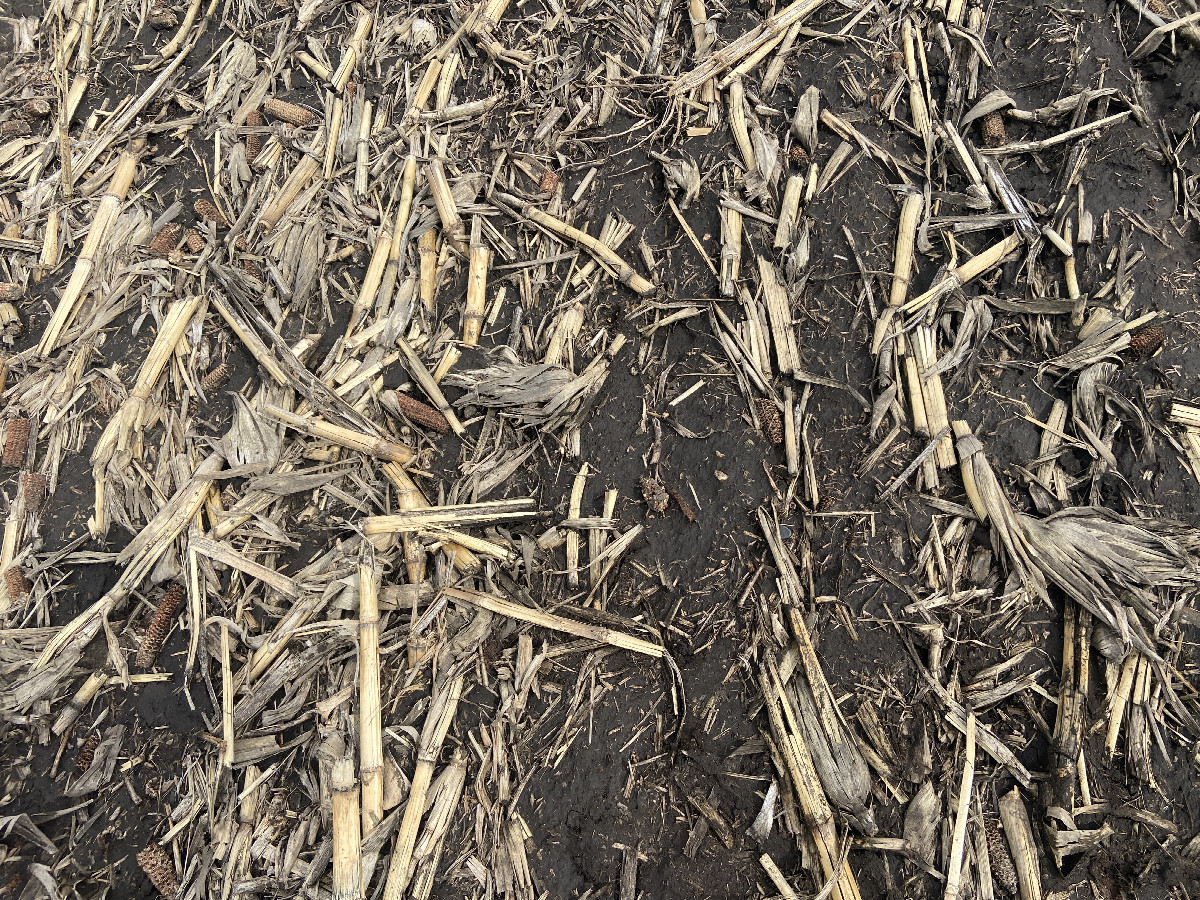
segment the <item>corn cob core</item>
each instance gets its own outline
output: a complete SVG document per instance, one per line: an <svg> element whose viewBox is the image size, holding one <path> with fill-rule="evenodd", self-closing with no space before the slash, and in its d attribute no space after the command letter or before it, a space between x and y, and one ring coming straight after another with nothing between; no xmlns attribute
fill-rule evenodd
<svg viewBox="0 0 1200 900"><path fill-rule="evenodd" d="M92 732L84 742L80 749L76 759L76 766L80 772L86 772L91 766L95 756L95 752L100 742L101 738L99 732Z"/></svg>
<svg viewBox="0 0 1200 900"><path fill-rule="evenodd" d="M19 566L12 566L5 572L4 576L6 587L10 596L14 598L22 598L28 596L32 589L32 583Z"/></svg>
<svg viewBox="0 0 1200 900"><path fill-rule="evenodd" d="M174 251L183 233L183 226L176 222L169 222L162 228L150 243L149 250L153 255L164 258Z"/></svg>
<svg viewBox="0 0 1200 900"><path fill-rule="evenodd" d="M1130 336L1130 349L1136 359L1145 359L1154 355L1162 346L1165 340L1165 332L1161 325L1155 322L1138 329Z"/></svg>
<svg viewBox="0 0 1200 900"><path fill-rule="evenodd" d="M194 210L196 214L200 219L213 222L223 227L228 227L229 223L227 219L221 211L210 201L205 198L198 198L194 204Z"/></svg>
<svg viewBox="0 0 1200 900"><path fill-rule="evenodd" d="M999 147L1007 143L1007 139L1003 117L999 111L988 114L982 118L980 125L981 135L986 146L990 148Z"/></svg>
<svg viewBox="0 0 1200 900"><path fill-rule="evenodd" d="M162 649L175 617L186 596L186 592L183 586L177 582L173 582L167 589L150 621L136 657L136 665L141 668L148 668L152 666Z"/></svg>
<svg viewBox="0 0 1200 900"><path fill-rule="evenodd" d="M147 847L136 856L139 865L160 893L168 896L173 895L178 888L178 881L175 871L174 864L170 856L161 845L154 843Z"/></svg>
<svg viewBox="0 0 1200 900"><path fill-rule="evenodd" d="M263 111L275 118L298 127L303 127L312 123L316 117L312 111L300 106L274 98L268 98L263 104Z"/></svg>
<svg viewBox="0 0 1200 900"><path fill-rule="evenodd" d="M24 461L31 428L31 424L28 418L21 417L10 420L6 431L3 452L3 466L13 468L19 468Z"/></svg>
<svg viewBox="0 0 1200 900"><path fill-rule="evenodd" d="M430 429L442 435L448 434L451 429L445 416L432 407L397 389L394 394L398 407L405 417L416 424Z"/></svg>
<svg viewBox="0 0 1200 900"><path fill-rule="evenodd" d="M1007 844L996 823L989 820L985 826L989 859L994 882L998 885L1010 896L1016 897L1018 889L1018 880L1014 864Z"/></svg>
<svg viewBox="0 0 1200 900"><path fill-rule="evenodd" d="M781 444L783 440L783 423L778 409L775 403L766 398L756 398L755 403L757 415L765 432L772 444L777 445Z"/></svg>

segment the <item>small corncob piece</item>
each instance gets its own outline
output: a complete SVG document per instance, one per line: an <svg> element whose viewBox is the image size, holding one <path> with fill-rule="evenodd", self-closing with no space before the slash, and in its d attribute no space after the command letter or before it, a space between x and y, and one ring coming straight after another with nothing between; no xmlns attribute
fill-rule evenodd
<svg viewBox="0 0 1200 900"><path fill-rule="evenodd" d="M252 165L261 152L261 136L257 134L247 134L245 143L247 163ZM250 127L260 127L265 124L265 120L260 110L251 110L246 116L246 125Z"/></svg>
<svg viewBox="0 0 1200 900"><path fill-rule="evenodd" d="M200 387L205 396L210 398L214 394L222 389L228 382L230 375L230 368L227 362L222 362L204 375L200 382Z"/></svg>
<svg viewBox="0 0 1200 900"><path fill-rule="evenodd" d="M14 302L18 300L23 296L24 290L21 284L13 282L0 282L0 302Z"/></svg>
<svg viewBox="0 0 1200 900"><path fill-rule="evenodd" d="M137 862L158 891L164 896L172 896L178 888L178 882L173 861L171 857L162 846L156 843L152 843L137 855Z"/></svg>
<svg viewBox="0 0 1200 900"><path fill-rule="evenodd" d="M32 589L32 583L19 566L12 566L5 572L4 576L6 587L10 596L15 599L20 599L28 596Z"/></svg>
<svg viewBox="0 0 1200 900"><path fill-rule="evenodd" d="M186 591L181 583L171 582L152 617L137 653L135 664L141 668L148 668L152 666L163 647L176 615L186 596Z"/></svg>
<svg viewBox="0 0 1200 900"><path fill-rule="evenodd" d="M99 732L92 732L84 742L78 753L76 760L77 769L81 772L86 772L91 766L95 756L95 752L100 743L101 737Z"/></svg>
<svg viewBox="0 0 1200 900"><path fill-rule="evenodd" d="M541 178L539 188L542 193L552 193L558 188L560 181L559 175L553 170L547 169Z"/></svg>
<svg viewBox="0 0 1200 900"><path fill-rule="evenodd" d="M26 509L35 512L40 509L47 497L48 481L45 475L39 472L25 472L22 477L22 482Z"/></svg>
<svg viewBox="0 0 1200 900"><path fill-rule="evenodd" d="M175 250L183 233L183 226L176 222L169 222L162 228L150 243L149 250L152 255L162 258L166 257Z"/></svg>
<svg viewBox="0 0 1200 900"><path fill-rule="evenodd" d="M269 98L263 102L263 111L275 118L298 127L304 127L311 124L316 119L316 114L310 110L292 103L274 98Z"/></svg>
<svg viewBox="0 0 1200 900"><path fill-rule="evenodd" d="M1163 0L1149 0L1147 5L1149 10L1165 20L1170 21L1174 20L1175 16Z"/></svg>
<svg viewBox="0 0 1200 900"><path fill-rule="evenodd" d="M755 398L755 405L757 414L764 431L774 446L783 442L783 425L781 415L775 403L766 398Z"/></svg>
<svg viewBox="0 0 1200 900"><path fill-rule="evenodd" d="M203 197L196 200L194 204L194 210L196 214L200 219L213 222L222 227L228 227L229 223L227 219L224 215L212 202Z"/></svg>
<svg viewBox="0 0 1200 900"><path fill-rule="evenodd" d="M3 466L11 468L19 468L24 463L31 426L29 418L21 417L10 420L6 429L3 453Z"/></svg>
<svg viewBox="0 0 1200 900"><path fill-rule="evenodd" d="M1154 355L1162 346L1165 340L1165 331L1159 323L1153 322L1138 329L1131 334L1129 347L1135 359L1147 359Z"/></svg>
<svg viewBox="0 0 1200 900"><path fill-rule="evenodd" d="M793 143L790 147L788 153L788 157L791 164L798 168L802 168L808 165L809 161L809 157L803 146L798 143Z"/></svg>
<svg viewBox="0 0 1200 900"><path fill-rule="evenodd" d="M449 422L441 412L404 392L396 390L394 396L398 407L405 417L415 424L432 430L442 435L448 434L450 430Z"/></svg>
<svg viewBox="0 0 1200 900"><path fill-rule="evenodd" d="M997 111L988 114L982 118L980 126L981 135L986 146L992 148L1003 146L1007 141L1003 116Z"/></svg>
<svg viewBox="0 0 1200 900"><path fill-rule="evenodd" d="M15 137L28 135L32 132L28 121L22 118L14 118L6 121L0 125L0 136L7 137Z"/></svg>
<svg viewBox="0 0 1200 900"><path fill-rule="evenodd" d="M178 18L174 11L164 4L160 3L152 3L147 13L147 22L156 30L169 30L177 27L179 23Z"/></svg>
<svg viewBox="0 0 1200 900"><path fill-rule="evenodd" d="M663 485L656 478L649 476L641 476L640 485L643 497L650 510L658 515L666 511L670 498Z"/></svg>
<svg viewBox="0 0 1200 900"><path fill-rule="evenodd" d="M994 883L1010 896L1016 897L1018 889L1018 880L1014 864L1007 844L997 825L994 821L986 821L985 827L990 865Z"/></svg>
<svg viewBox="0 0 1200 900"><path fill-rule="evenodd" d="M206 245L205 239L201 233L194 228L189 228L185 235L184 244L188 251L194 253L198 253L202 251Z"/></svg>
<svg viewBox="0 0 1200 900"><path fill-rule="evenodd" d="M35 98L27 101L22 107L22 112L26 117L33 118L44 118L50 115L51 109L51 105L47 100L39 98Z"/></svg>

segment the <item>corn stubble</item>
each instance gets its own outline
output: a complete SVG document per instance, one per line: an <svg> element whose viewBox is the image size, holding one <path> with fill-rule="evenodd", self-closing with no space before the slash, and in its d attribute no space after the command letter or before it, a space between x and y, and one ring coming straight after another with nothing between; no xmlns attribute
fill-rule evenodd
<svg viewBox="0 0 1200 900"><path fill-rule="evenodd" d="M1120 369L1164 351L1162 315L1139 310L1158 224L1088 197L1111 125L1144 128L1142 104L1102 81L1030 111L993 85L991 8L982 4L858 5L843 23L825 0L785 3L737 33L720 5L689 0L685 25L671 3L555 5L554 26L535 31L508 0L412 12L302 1L233 5L237 29L218 32L210 4L144 3L145 25L164 31L127 87L111 68L129 31L104 3L73 2L18 25L18 86L0 111L0 169L16 189L1 197L0 379L7 402L3 462L12 475L0 555L0 715L80 745L66 791L83 798L144 791L139 811L169 803L169 820L136 860L162 895L251 896L429 898L445 888L521 900L552 892L521 802L537 773L564 762L574 745L628 739L593 728L596 709L645 685L614 673L636 654L662 675L663 700L634 734L654 750L628 771L626 802L676 754L693 709L718 722L715 698L689 696L669 648L744 636L736 657L760 698L745 755L770 788L746 835L715 782L665 790L666 822L691 822L685 857L745 849L783 830L813 882L802 886L777 852L751 855L780 896L858 900L858 860L882 852L886 879L936 877L943 898L1043 896L1034 825L1054 861L1103 853L1113 826L1081 827L1071 817L1107 815L1086 735L1099 732L1133 778L1154 785L1159 751L1196 729L1180 631L1200 581L1200 536L1163 517L1125 466L1127 444L1180 454L1200 478L1200 409L1173 402L1160 428L1154 393L1128 394ZM1062 392L1040 430L1039 454L994 467L963 413L998 347L1039 349L1030 365ZM163 788L125 775L143 754L109 701L168 678L153 669L176 622L186 646L179 702L208 693L214 713L168 762L150 737ZM1038 786L1013 749L1048 692L1039 637L979 672L962 651L1018 632L1023 615L1043 604L1064 607L1066 640L1047 780ZM665 534L703 519L747 523L732 489L713 513L702 483L762 469L760 531L703 577L658 554ZM737 392L771 446L719 463L692 415L720 383ZM818 652L835 628L858 644L861 628L894 628L916 671L920 702L879 680L890 675ZM97 427L85 521L72 545L44 547L48 492ZM614 366L646 384L636 472L621 473L606 453ZM854 467L864 507L847 508L820 477L826 464L848 473L821 411L846 400L875 449ZM854 308L850 332L870 335L871 399L812 339L829 324L828 303ZM1170 53L1199 34L1162 0L1126 0L1147 37L1129 57ZM117 583L71 620L60 615L72 566L111 564ZM701 377L680 394L667 377L683 332L716 339ZM657 848L620 844L619 896L651 895ZM841 91L781 82L846 43L867 53L834 71ZM860 563L880 603L817 593L843 555ZM1166 131L1157 142L1185 219L1200 212L1180 147ZM622 205L640 182L663 192L667 240ZM875 233L828 232L818 209L844 206L879 219ZM1061 169L1047 195L1025 198L1028 156ZM1088 702L1087 664L1107 666L1104 710ZM809 540L837 525L850 541L831 558ZM904 807L902 838L879 834L874 815ZM692 592L736 586L738 594L695 613ZM199 168L187 195L168 177L193 155ZM855 538L892 544L892 559L858 553ZM677 435L705 461L680 474ZM1133 822L1169 833L1147 808L1127 806ZM895 719L915 723L909 748L893 746ZM556 58L583 79L539 77ZM1122 515L1103 506L1115 485L1132 506ZM130 533L124 550L84 543ZM170 149L201 122L203 142ZM128 643L145 624L130 674ZM992 784L1018 784L991 804ZM640 596L636 619L616 611Z"/></svg>

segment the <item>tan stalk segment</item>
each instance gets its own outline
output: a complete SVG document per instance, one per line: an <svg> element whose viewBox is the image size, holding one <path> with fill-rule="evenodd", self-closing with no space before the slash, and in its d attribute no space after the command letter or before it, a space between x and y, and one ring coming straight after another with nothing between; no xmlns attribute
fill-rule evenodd
<svg viewBox="0 0 1200 900"><path fill-rule="evenodd" d="M363 897L362 866L360 855L361 836L358 782L355 775L353 758L343 756L333 763L330 782L331 794L333 848L332 873L332 900L359 900Z"/></svg>
<svg viewBox="0 0 1200 900"><path fill-rule="evenodd" d="M128 448L131 434L138 433L147 425L147 405L152 391L169 362L202 300L195 297L172 304L140 369L132 390L117 412L109 422L97 443L91 458L93 465L109 461L114 452L122 452Z"/></svg>
<svg viewBox="0 0 1200 900"><path fill-rule="evenodd" d="M911 191L905 194L902 204L896 240L891 288L888 302L890 306L902 306L906 300L913 270L915 240L923 209L924 199L920 192Z"/></svg>
<svg viewBox="0 0 1200 900"><path fill-rule="evenodd" d="M769 658L767 665L761 668L759 675L772 732L812 839L823 874L832 885L830 896L835 900L861 900L857 884L847 861L841 861L840 845L833 819L832 811L826 798L809 751L795 722L789 721L790 705L786 699L773 658Z"/></svg>
<svg viewBox="0 0 1200 900"><path fill-rule="evenodd" d="M393 234L385 226L378 232L368 267L363 279L359 294L353 306L345 334L348 338L353 333L367 313L375 304L385 269L387 265L393 241ZM399 242L400 236L396 235L395 239Z"/></svg>
<svg viewBox="0 0 1200 900"><path fill-rule="evenodd" d="M425 826L413 852L414 871L410 886L410 896L415 900L426 900L431 894L439 862L466 782L467 768L467 758L465 752L460 748L438 778L430 793L432 800L425 821Z"/></svg>
<svg viewBox="0 0 1200 900"><path fill-rule="evenodd" d="M905 304L902 308L905 312L913 312L936 300L956 287L964 285L995 266L1021 245L1023 241L1019 234L1014 233L993 245L961 265L948 276L942 279L923 294Z"/></svg>
<svg viewBox="0 0 1200 900"><path fill-rule="evenodd" d="M772 337L781 374L790 375L801 369L799 350L792 318L790 299L786 288L781 282L774 264L765 257L759 256L758 261L761 288L766 302Z"/></svg>
<svg viewBox="0 0 1200 900"><path fill-rule="evenodd" d="M473 220L469 254L469 263L465 310L463 320L463 344L467 346L477 346L485 313L488 269L491 261L491 250L483 242L481 236L481 219L477 215Z"/></svg>
<svg viewBox="0 0 1200 900"><path fill-rule="evenodd" d="M406 158L401 181L401 193L392 227L392 239L389 246L389 252L379 290L379 298L381 306L386 306L390 303L398 277L405 248L404 234L412 208L416 179L416 155L410 152Z"/></svg>
<svg viewBox="0 0 1200 900"><path fill-rule="evenodd" d="M720 262L720 288L723 296L731 297L737 295L742 249L742 232L743 222L741 213L735 209L722 205L719 209L722 242Z"/></svg>
<svg viewBox="0 0 1200 900"><path fill-rule="evenodd" d="M369 834L382 820L384 812L383 799L383 778L384 766L381 717L379 630L379 588L380 574L371 557L360 561L358 568L359 614L359 749L360 757L362 834ZM363 884L369 883L371 872L363 871ZM364 550L371 545L367 542L363 542Z"/></svg>
<svg viewBox="0 0 1200 900"><path fill-rule="evenodd" d="M494 613L527 622L537 626L588 639L602 642L611 646L654 657L662 657L665 651L662 646L607 628L580 622L524 606L494 595L460 588L448 588L443 592L449 597L466 602Z"/></svg>
<svg viewBox="0 0 1200 900"><path fill-rule="evenodd" d="M950 427L941 376L936 373L931 375L927 372L936 364L935 333L929 326L919 325L913 335L913 348L920 380L931 437ZM948 435L938 443L935 455L939 468L944 469L952 467L956 461L952 438Z"/></svg>
<svg viewBox="0 0 1200 900"><path fill-rule="evenodd" d="M579 565L580 535L576 529L569 529L566 538L566 564L568 585L573 589L579 587ZM588 463L584 462L573 480L572 487L569 498L568 515L569 519L578 519L581 515L582 496L588 477L590 473Z"/></svg>
<svg viewBox="0 0 1200 900"><path fill-rule="evenodd" d="M438 235L436 228L431 227L418 238L418 248L420 264L419 291L423 307L430 316L436 315L436 307L435 302L438 279L438 258L439 254Z"/></svg>
<svg viewBox="0 0 1200 900"><path fill-rule="evenodd" d="M403 512L430 508L430 504L416 484L399 464L387 463L382 466L383 473L391 480L397 491L397 509ZM415 539L416 531L406 531L401 533L403 541L412 541L411 546L405 542L405 566L411 584L421 584L425 578L425 554L419 540ZM443 544L442 549L446 554L452 567L465 574L472 574L480 569L481 563L473 552L462 546L448 542Z"/></svg>
<svg viewBox="0 0 1200 900"><path fill-rule="evenodd" d="M486 501L478 503L440 506L389 515L368 516L362 519L363 533L369 535L414 531L436 526L462 526L484 524L520 519L536 518L541 514L535 509L533 498L517 498L508 500Z"/></svg>
<svg viewBox="0 0 1200 900"><path fill-rule="evenodd" d="M598 239L554 217L511 195L497 192L493 197L559 237L578 243L603 265L610 269L621 282L639 294L645 295L653 293L656 289L654 284L640 275L611 249Z"/></svg>
<svg viewBox="0 0 1200 900"><path fill-rule="evenodd" d="M824 4L825 0L797 0L758 26L709 56L690 71L676 79L669 90L672 95L685 94L699 87L714 76L728 68L736 66L744 59L758 50L765 44L775 41L796 23L802 21L815 12Z"/></svg>
<svg viewBox="0 0 1200 900"><path fill-rule="evenodd" d="M774 249L783 249L791 245L805 183L805 178L798 175L788 177L780 207L780 213L773 243Z"/></svg>
<svg viewBox="0 0 1200 900"><path fill-rule="evenodd" d="M728 109L730 130L741 154L748 173L758 170L758 164L750 138L747 125L745 109L744 87L741 78L735 78L729 86Z"/></svg>
<svg viewBox="0 0 1200 900"><path fill-rule="evenodd" d="M467 252L462 220L441 160L433 159L426 164L426 179L442 224L443 233L450 246L464 256Z"/></svg>
<svg viewBox="0 0 1200 900"><path fill-rule="evenodd" d="M911 18L906 17L902 24L902 39L904 46L906 73L909 85L909 97L914 129L919 133L928 148L932 139L932 125L917 64L915 45L921 38L920 33L915 28Z"/></svg>
<svg viewBox="0 0 1200 900"><path fill-rule="evenodd" d="M427 796L438 756L453 720L463 688L462 675L444 681L435 687L432 700L426 715L417 750L417 760L407 802L393 852L382 900L402 900L413 874L413 852L416 844L420 822L425 809Z"/></svg>
<svg viewBox="0 0 1200 900"><path fill-rule="evenodd" d="M319 420L300 416L267 403L263 408L264 413L300 433L378 458L402 464L408 463L414 458L415 452L405 445Z"/></svg>
<svg viewBox="0 0 1200 900"><path fill-rule="evenodd" d="M1042 900L1042 890L1037 848L1025 804L1020 795L1018 788L1014 787L998 801L1000 815L1007 842L1016 868L1021 900Z"/></svg>
<svg viewBox="0 0 1200 900"><path fill-rule="evenodd" d="M54 351L74 317L78 305L91 279L98 255L119 215L121 207L134 179L144 142L139 140L120 157L115 171L106 191L99 203L83 244L80 250L70 279L37 347L37 355L44 356Z"/></svg>
<svg viewBox="0 0 1200 900"><path fill-rule="evenodd" d="M946 888L943 900L957 900L962 890L962 881L966 832L969 817L976 756L976 717L972 710L968 714L966 726L966 742L963 772L958 796L951 847L951 851L946 878Z"/></svg>

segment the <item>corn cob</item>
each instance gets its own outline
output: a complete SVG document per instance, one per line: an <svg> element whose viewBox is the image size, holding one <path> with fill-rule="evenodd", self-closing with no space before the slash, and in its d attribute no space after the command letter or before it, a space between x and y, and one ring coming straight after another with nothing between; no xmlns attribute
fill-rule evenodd
<svg viewBox="0 0 1200 900"><path fill-rule="evenodd" d="M450 430L449 422L439 411L404 392L398 390L393 393L397 404L404 416L417 425L428 428L442 435L448 434Z"/></svg>
<svg viewBox="0 0 1200 900"><path fill-rule="evenodd" d="M204 249L206 242L202 234L196 228L189 228L186 233L184 244L188 251L192 253L199 253Z"/></svg>
<svg viewBox="0 0 1200 900"><path fill-rule="evenodd" d="M165 259L169 254L175 250L183 233L183 226L175 222L169 222L162 228L150 243L149 250L152 255Z"/></svg>
<svg viewBox="0 0 1200 900"><path fill-rule="evenodd" d="M312 111L300 106L274 98L269 98L263 102L263 111L275 118L297 127L304 127L311 124L317 116Z"/></svg>
<svg viewBox="0 0 1200 900"><path fill-rule="evenodd" d="M1129 347L1135 359L1146 359L1152 357L1162 346L1165 340L1165 332L1160 324L1154 322L1136 330L1130 337Z"/></svg>
<svg viewBox="0 0 1200 900"><path fill-rule="evenodd" d="M153 843L137 855L137 862L158 891L164 896L172 896L178 888L178 882L173 861L170 856L162 846L157 843Z"/></svg>
<svg viewBox="0 0 1200 900"><path fill-rule="evenodd" d="M48 480L44 474L37 472L25 472L22 477L26 510L33 512L38 512L47 498Z"/></svg>
<svg viewBox="0 0 1200 900"><path fill-rule="evenodd" d="M47 100L39 98L35 98L27 101L22 107L22 112L26 117L33 118L44 118L50 115L51 109L51 105Z"/></svg>
<svg viewBox="0 0 1200 900"><path fill-rule="evenodd" d="M248 134L246 138L246 159L248 164L252 165L261 152L261 136L257 134ZM265 124L265 120L260 110L251 110L246 117L246 125L252 127L260 127Z"/></svg>
<svg viewBox="0 0 1200 900"><path fill-rule="evenodd" d="M980 122L980 131L984 142L987 147L992 148L1003 146L1007 141L1004 119L1001 113L997 111L985 115Z"/></svg>
<svg viewBox="0 0 1200 900"><path fill-rule="evenodd" d="M222 362L207 373L201 380L199 385L205 396L211 399L212 395L218 392L228 383L230 375L230 368L227 362Z"/></svg>
<svg viewBox="0 0 1200 900"><path fill-rule="evenodd" d="M179 582L173 582L168 588L151 619L138 651L135 662L139 668L149 668L153 665L164 645L176 615L186 596L185 588Z"/></svg>
<svg viewBox="0 0 1200 900"><path fill-rule="evenodd" d="M783 426L780 413L774 402L766 398L755 398L756 411L765 433L773 445L780 445L783 440Z"/></svg>
<svg viewBox="0 0 1200 900"><path fill-rule="evenodd" d="M6 587L10 596L15 599L27 597L32 589L32 583L19 566L12 566L5 572L4 577Z"/></svg>
<svg viewBox="0 0 1200 900"><path fill-rule="evenodd" d="M180 22L174 11L164 4L160 3L152 3L147 14L147 22L156 30L162 31L177 28Z"/></svg>
<svg viewBox="0 0 1200 900"><path fill-rule="evenodd" d="M10 420L6 431L3 452L3 466L11 468L20 468L24 461L31 428L30 419L23 417Z"/></svg>
<svg viewBox="0 0 1200 900"><path fill-rule="evenodd" d="M212 202L205 198L198 198L194 204L194 210L196 214L200 219L213 222L222 227L228 227L229 223L225 216Z"/></svg>
<svg viewBox="0 0 1200 900"><path fill-rule="evenodd" d="M80 749L76 759L76 763L77 767L80 772L86 772L91 766L95 756L95 752L100 742L101 737L99 732L92 732L84 742Z"/></svg>
<svg viewBox="0 0 1200 900"><path fill-rule="evenodd" d="M1010 896L1016 896L1018 889L1017 873L1009 850L996 822L988 820L985 825L990 866L994 882L998 885Z"/></svg>

